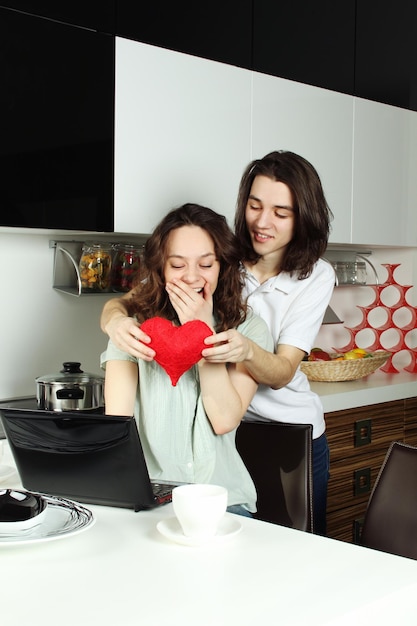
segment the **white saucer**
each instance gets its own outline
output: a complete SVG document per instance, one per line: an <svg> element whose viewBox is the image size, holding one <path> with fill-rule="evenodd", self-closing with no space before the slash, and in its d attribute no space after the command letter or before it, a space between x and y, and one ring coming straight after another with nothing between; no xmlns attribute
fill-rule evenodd
<svg viewBox="0 0 417 626"><path fill-rule="evenodd" d="M16 472L15 468L5 465L0 465L0 483L12 477Z"/></svg>
<svg viewBox="0 0 417 626"><path fill-rule="evenodd" d="M242 530L242 526L236 515L226 514L220 523L217 533L213 538L202 540L185 536L176 517L165 519L158 522L157 527L158 531L166 538L179 544L193 547L202 545L206 543L218 542L229 538L237 534Z"/></svg>

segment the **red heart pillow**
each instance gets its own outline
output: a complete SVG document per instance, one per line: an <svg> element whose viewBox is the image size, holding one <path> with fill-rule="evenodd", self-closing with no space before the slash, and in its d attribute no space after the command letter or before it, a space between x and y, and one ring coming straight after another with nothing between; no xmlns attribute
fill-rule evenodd
<svg viewBox="0 0 417 626"><path fill-rule="evenodd" d="M159 317L155 317L147 320L141 324L141 328L151 339L149 346L156 351L155 361L166 371L170 378L174 387L183 373L189 369L201 359L201 352L205 348L204 339L212 334L212 331L207 324L199 320L190 321L179 327L175 326L168 320Z"/></svg>

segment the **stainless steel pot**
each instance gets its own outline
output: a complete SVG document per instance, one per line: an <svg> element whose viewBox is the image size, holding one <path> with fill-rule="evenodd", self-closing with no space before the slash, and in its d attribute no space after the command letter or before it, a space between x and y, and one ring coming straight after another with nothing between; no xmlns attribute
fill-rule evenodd
<svg viewBox="0 0 417 626"><path fill-rule="evenodd" d="M56 411L82 411L99 409L104 406L104 377L83 372L80 368L81 362L64 362L62 370L57 374L47 375L36 378L37 390L37 402L40 409Z"/></svg>

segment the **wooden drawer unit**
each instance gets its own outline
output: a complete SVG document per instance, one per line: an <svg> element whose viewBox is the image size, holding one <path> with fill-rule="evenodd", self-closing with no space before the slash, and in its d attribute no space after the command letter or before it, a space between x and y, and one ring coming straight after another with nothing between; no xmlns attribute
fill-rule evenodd
<svg viewBox="0 0 417 626"><path fill-rule="evenodd" d="M333 538L351 543L358 543L363 521L364 513L364 505L363 501L356 505L335 511L328 516L327 529L328 536Z"/></svg>
<svg viewBox="0 0 417 626"><path fill-rule="evenodd" d="M392 401L369 406L334 412L326 414L327 434L330 451L330 476L328 492L328 537L353 542L358 541L361 523L365 513L368 500L378 473L391 441L405 441L405 400ZM417 439L416 405L410 401L409 416L409 433Z"/></svg>
<svg viewBox="0 0 417 626"><path fill-rule="evenodd" d="M417 398L408 398L404 400L405 404L405 416L404 423L405 437L404 439L406 443L413 446L417 446Z"/></svg>

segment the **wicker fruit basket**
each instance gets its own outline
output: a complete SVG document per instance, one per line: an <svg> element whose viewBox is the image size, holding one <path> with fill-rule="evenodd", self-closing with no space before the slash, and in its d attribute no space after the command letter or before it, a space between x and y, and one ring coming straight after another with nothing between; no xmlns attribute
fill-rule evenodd
<svg viewBox="0 0 417 626"><path fill-rule="evenodd" d="M301 361L300 368L310 381L323 382L338 382L356 380L366 376L374 372L386 362L391 355L391 352L385 351L377 351L365 358L340 360L320 361Z"/></svg>

